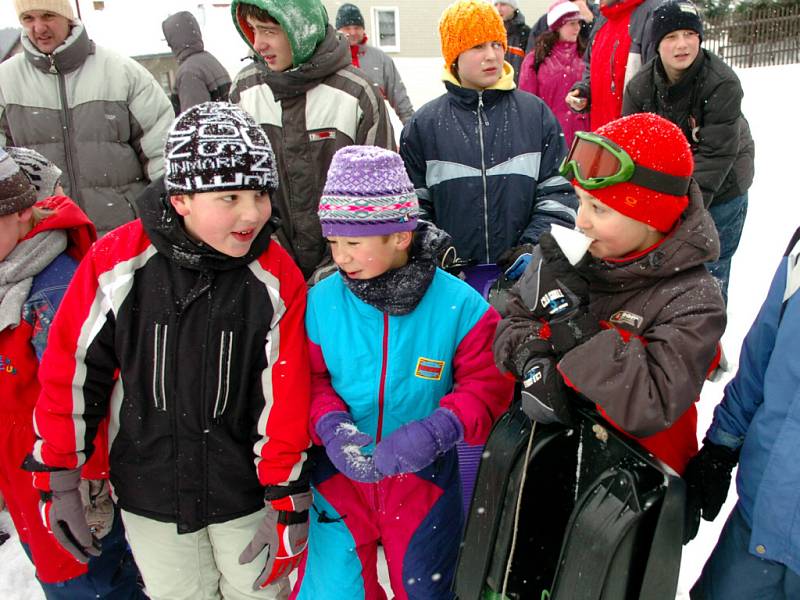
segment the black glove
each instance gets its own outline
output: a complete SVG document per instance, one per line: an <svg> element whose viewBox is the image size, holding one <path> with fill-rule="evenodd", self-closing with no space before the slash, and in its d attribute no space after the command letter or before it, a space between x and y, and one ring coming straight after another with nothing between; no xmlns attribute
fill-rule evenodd
<svg viewBox="0 0 800 600"><path fill-rule="evenodd" d="M553 357L539 356L531 359L526 366L522 379L521 405L524 413L534 421L544 424L558 422L569 425L572 421L566 395L566 389L559 374L556 369L556 362Z"/></svg>
<svg viewBox="0 0 800 600"><path fill-rule="evenodd" d="M511 335L496 337L493 348L496 364L509 372L520 381L526 371L526 367L533 358L552 357L552 349L548 340L541 335L544 325L536 320L525 324L530 324L530 331L522 341L516 342Z"/></svg>
<svg viewBox="0 0 800 600"><path fill-rule="evenodd" d="M561 356L600 331L600 324L587 310L589 299L589 283L568 260L549 231L540 236L539 244L543 259L539 268L537 303L532 315L547 320L550 326L550 343L557 356Z"/></svg>
<svg viewBox="0 0 800 600"><path fill-rule="evenodd" d="M701 514L704 520L713 521L718 514L727 497L730 484L732 471L738 462L740 450L712 443L705 438L702 448L689 462L683 476L687 486L687 522L684 543L693 538L697 531Z"/></svg>

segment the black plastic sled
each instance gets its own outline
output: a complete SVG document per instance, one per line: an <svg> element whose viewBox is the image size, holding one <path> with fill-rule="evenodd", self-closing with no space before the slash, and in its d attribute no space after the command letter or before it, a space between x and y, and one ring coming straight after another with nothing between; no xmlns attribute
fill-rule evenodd
<svg viewBox="0 0 800 600"><path fill-rule="evenodd" d="M486 444L478 473L453 587L459 600L675 600L681 556L685 495L684 480L635 442L616 431L591 408L579 408L574 428L537 424L531 441L532 424L516 402L495 425Z"/></svg>

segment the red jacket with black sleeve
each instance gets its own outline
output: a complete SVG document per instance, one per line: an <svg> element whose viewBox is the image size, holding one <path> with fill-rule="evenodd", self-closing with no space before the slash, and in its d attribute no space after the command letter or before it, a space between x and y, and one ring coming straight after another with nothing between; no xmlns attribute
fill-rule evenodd
<svg viewBox="0 0 800 600"><path fill-rule="evenodd" d="M143 201L143 218L121 227L101 239L79 267L54 321L40 371L43 389L33 416L38 434L32 457L44 468L79 468L91 454L99 423L108 414L110 478L120 508L163 522L175 522L180 534L249 514L263 507L264 486L301 487L307 450L310 373L303 317L306 304L306 286L298 268L284 250L270 241L270 225L260 232L246 257L232 258L189 240L166 197L154 187Z"/></svg>

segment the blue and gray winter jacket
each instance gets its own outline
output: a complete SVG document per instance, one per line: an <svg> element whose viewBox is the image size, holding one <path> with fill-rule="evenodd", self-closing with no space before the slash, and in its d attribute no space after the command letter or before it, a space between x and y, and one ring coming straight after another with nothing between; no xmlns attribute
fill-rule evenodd
<svg viewBox="0 0 800 600"><path fill-rule="evenodd" d="M557 173L567 151L560 126L549 108L536 96L514 89L513 72L506 62L503 75L497 85L481 92L461 87L448 71L444 76L447 93L423 106L403 128L400 143L400 152L419 199L424 218L432 221L450 234L460 257L483 263L494 263L505 250L523 243L535 243L542 232L549 229L551 222L573 227L577 202L571 184Z"/></svg>
<svg viewBox="0 0 800 600"><path fill-rule="evenodd" d="M738 373L725 389L724 399L715 411L713 422L706 437L712 442L734 448L741 447L737 484L740 506L752 532L748 550L755 556L784 564L796 573L800 573L800 462L797 457L800 440L800 353L797 348L800 334L800 232L798 228L773 280L768 295L743 343Z"/></svg>

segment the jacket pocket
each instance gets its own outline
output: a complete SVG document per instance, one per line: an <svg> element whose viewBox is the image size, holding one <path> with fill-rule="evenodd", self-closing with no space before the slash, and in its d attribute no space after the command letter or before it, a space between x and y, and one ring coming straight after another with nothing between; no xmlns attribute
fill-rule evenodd
<svg viewBox="0 0 800 600"><path fill-rule="evenodd" d="M213 416L216 419L222 416L227 406L230 390L230 382L231 360L233 341L233 332L222 330L220 340L220 346L218 362L217 385L217 391Z"/></svg>
<svg viewBox="0 0 800 600"><path fill-rule="evenodd" d="M153 361L153 395L155 408L160 411L166 411L165 372L167 341L168 325L155 323L155 327Z"/></svg>

